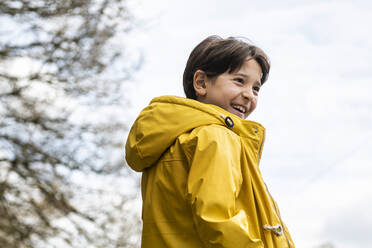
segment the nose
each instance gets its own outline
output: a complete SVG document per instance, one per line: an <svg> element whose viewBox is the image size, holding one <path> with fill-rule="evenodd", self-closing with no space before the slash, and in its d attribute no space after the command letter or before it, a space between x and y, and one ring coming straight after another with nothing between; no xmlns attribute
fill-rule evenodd
<svg viewBox="0 0 372 248"><path fill-rule="evenodd" d="M247 87L242 90L242 95L245 99L250 100L252 100L254 96L253 91L251 88Z"/></svg>

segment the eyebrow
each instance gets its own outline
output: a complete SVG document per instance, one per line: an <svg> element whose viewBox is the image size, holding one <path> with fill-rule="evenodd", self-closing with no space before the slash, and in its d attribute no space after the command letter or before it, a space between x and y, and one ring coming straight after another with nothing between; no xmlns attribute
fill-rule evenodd
<svg viewBox="0 0 372 248"><path fill-rule="evenodd" d="M237 76L241 76L246 78L250 78L250 76L244 73L232 73L232 75ZM256 81L255 83L257 83L261 86L262 85L260 81Z"/></svg>

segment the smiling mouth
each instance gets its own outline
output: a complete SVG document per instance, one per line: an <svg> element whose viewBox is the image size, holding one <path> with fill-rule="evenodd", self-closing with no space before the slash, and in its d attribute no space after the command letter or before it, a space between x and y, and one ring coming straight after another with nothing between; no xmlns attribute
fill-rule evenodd
<svg viewBox="0 0 372 248"><path fill-rule="evenodd" d="M246 112L246 108L240 105L232 104L231 106L236 110L244 115Z"/></svg>

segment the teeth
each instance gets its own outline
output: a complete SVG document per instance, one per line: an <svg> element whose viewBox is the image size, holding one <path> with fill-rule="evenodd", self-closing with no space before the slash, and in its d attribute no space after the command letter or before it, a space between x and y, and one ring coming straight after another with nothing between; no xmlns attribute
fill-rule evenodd
<svg viewBox="0 0 372 248"><path fill-rule="evenodd" d="M232 105L233 107L234 108L243 113L245 113L246 112L244 107L243 107L239 105Z"/></svg>

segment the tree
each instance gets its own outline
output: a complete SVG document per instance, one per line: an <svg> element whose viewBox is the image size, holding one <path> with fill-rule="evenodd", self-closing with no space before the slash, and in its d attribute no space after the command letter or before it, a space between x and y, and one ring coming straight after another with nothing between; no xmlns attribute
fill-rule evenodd
<svg viewBox="0 0 372 248"><path fill-rule="evenodd" d="M124 134L126 127L125 106L129 105L123 93L131 75L141 65L141 56L125 50L125 40L135 24L125 1L117 0L1 0L0 5L0 201L0 247L129 247L136 242L134 237L138 231L138 219L129 219L130 196L123 186L123 179L129 172L122 170Z"/></svg>

